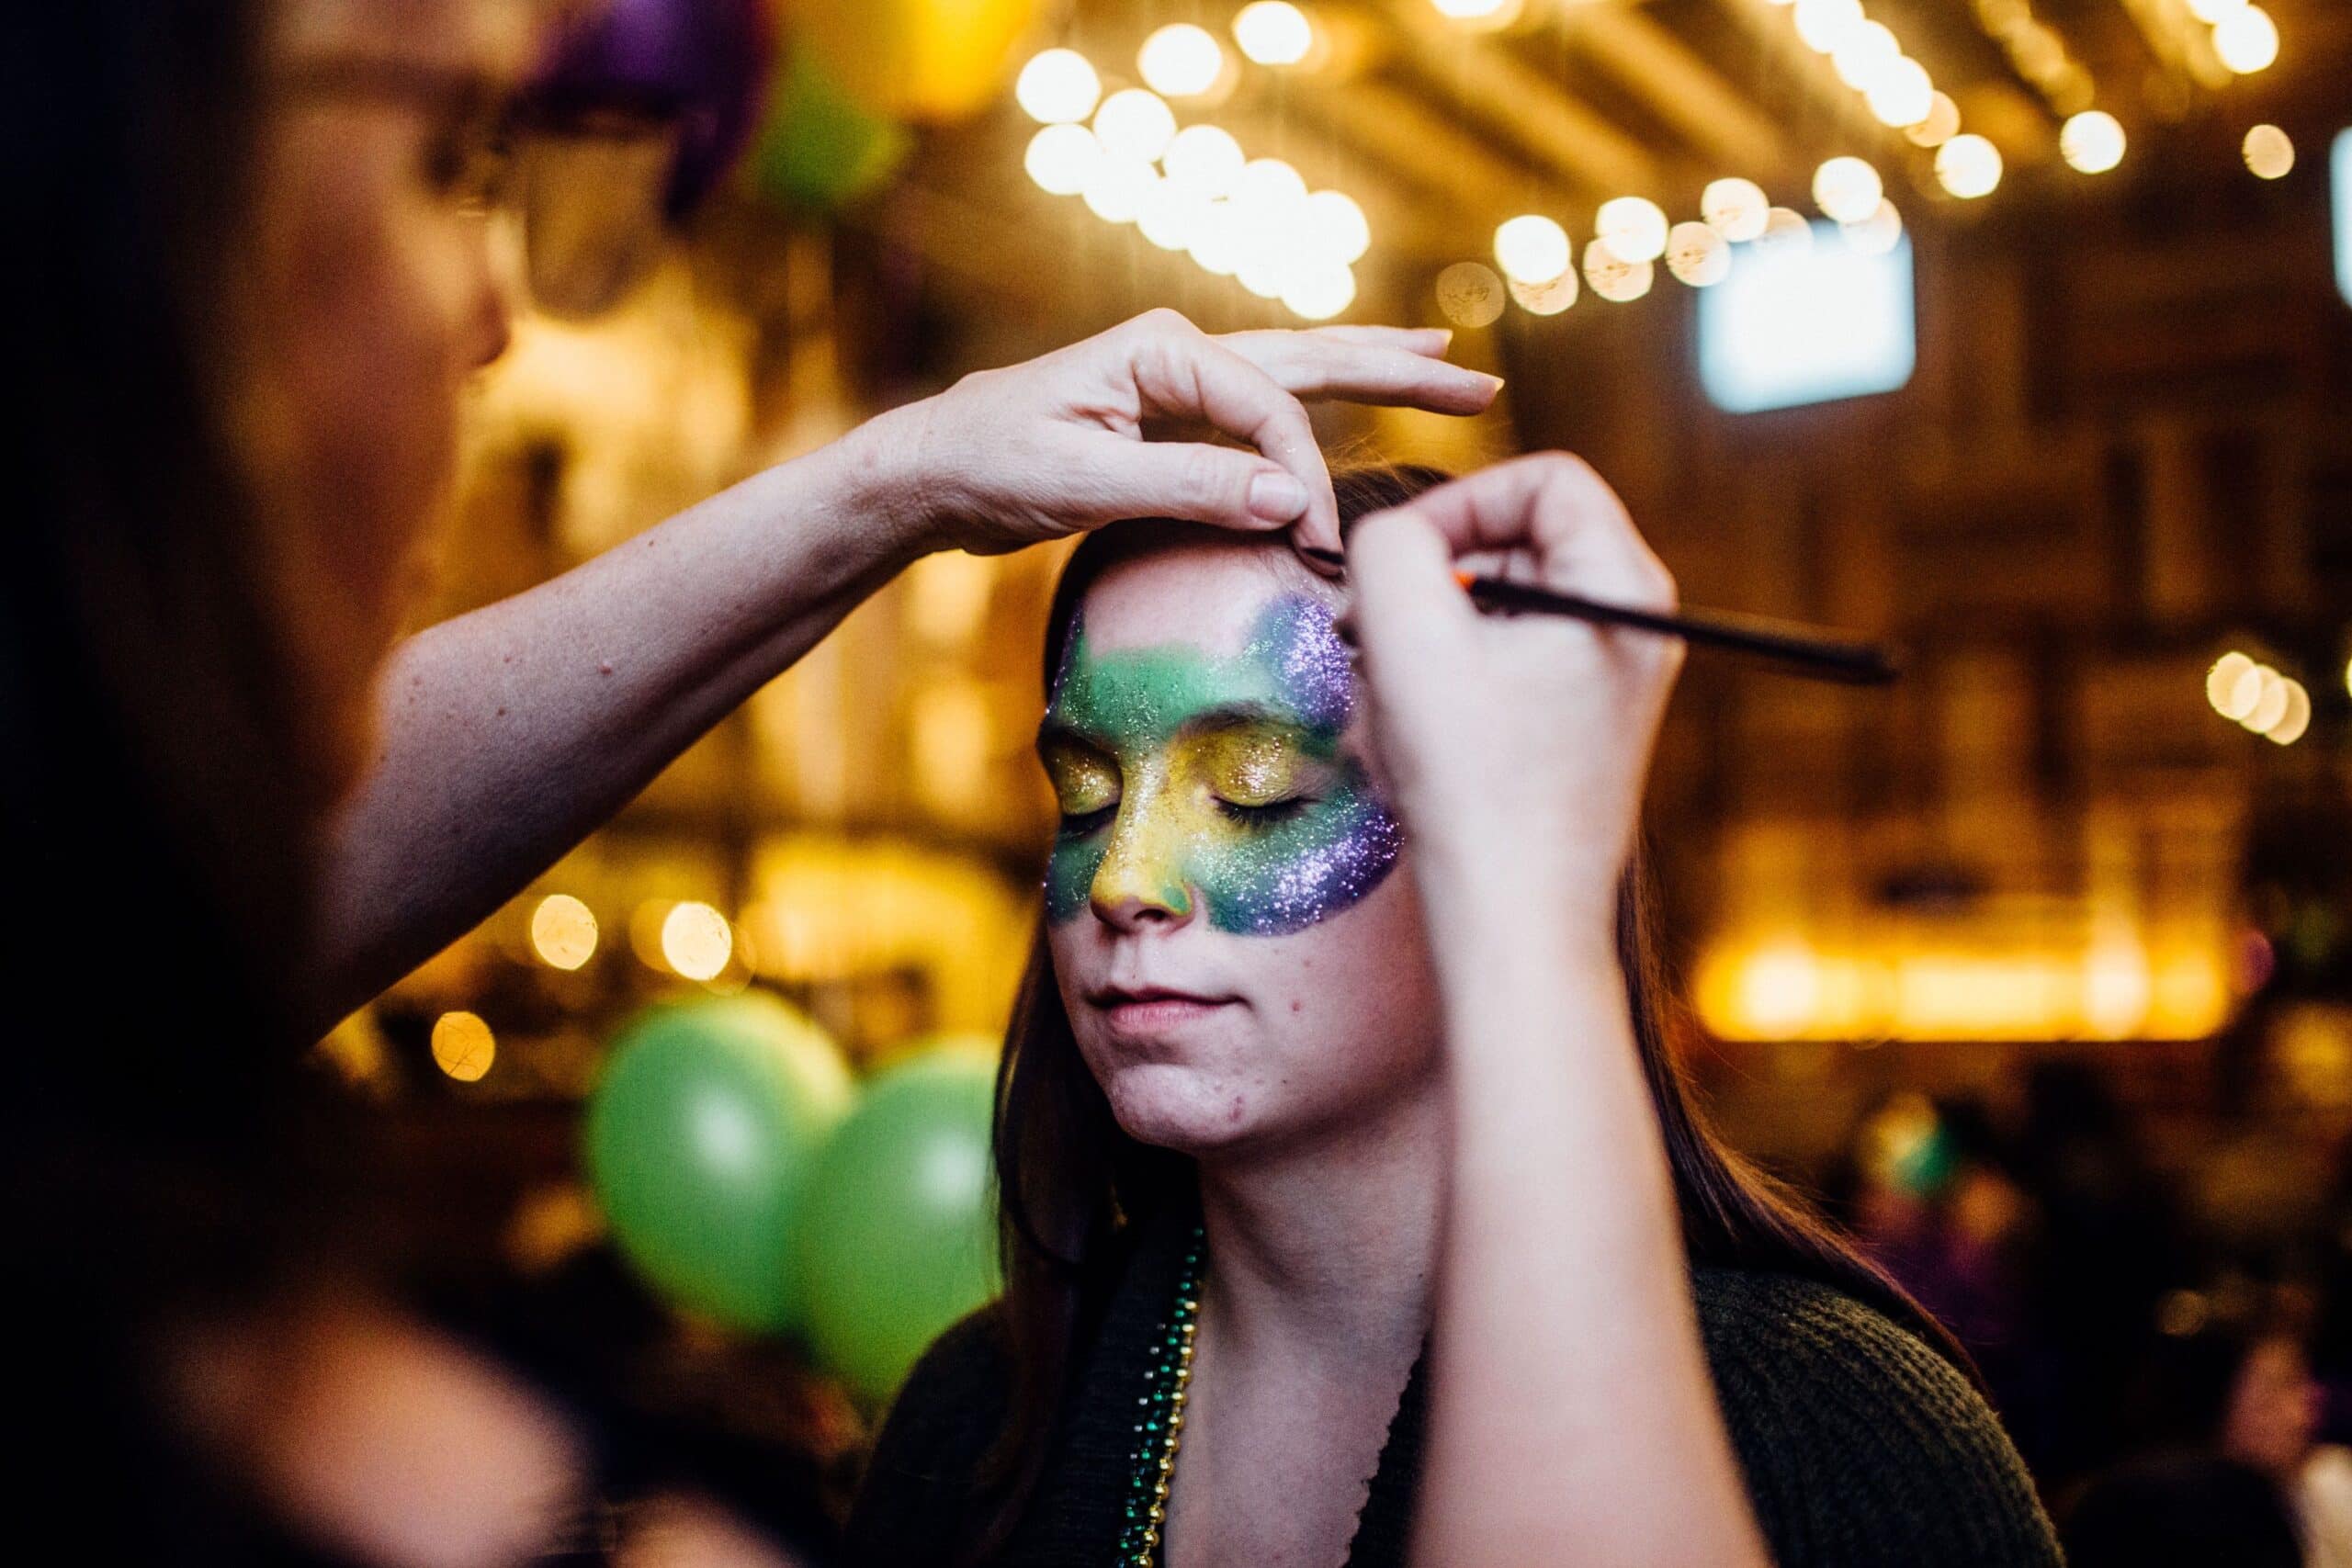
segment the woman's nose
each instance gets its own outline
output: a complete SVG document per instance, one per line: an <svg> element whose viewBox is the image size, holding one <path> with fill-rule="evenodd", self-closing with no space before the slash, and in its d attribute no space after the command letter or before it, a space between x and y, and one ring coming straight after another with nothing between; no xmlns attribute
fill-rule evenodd
<svg viewBox="0 0 2352 1568"><path fill-rule="evenodd" d="M1137 931L1156 926L1179 926L1192 919L1195 901L1183 875L1182 854L1186 838L1157 792L1137 792L1122 805L1111 839L1090 888L1090 904L1096 917L1117 930Z"/></svg>

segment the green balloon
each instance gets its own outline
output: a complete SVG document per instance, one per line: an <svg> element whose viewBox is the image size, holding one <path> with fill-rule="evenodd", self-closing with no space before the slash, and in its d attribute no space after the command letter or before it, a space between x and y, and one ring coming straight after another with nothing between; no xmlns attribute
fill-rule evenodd
<svg viewBox="0 0 2352 1568"><path fill-rule="evenodd" d="M798 1309L793 1233L803 1212L805 1178L816 1151L848 1111L853 1086L838 1049L818 1026L772 995L749 994L660 1005L637 1017L619 1035L587 1108L583 1143L590 1181L621 1250L650 1283L678 1303L738 1328L774 1333L792 1325Z"/></svg>
<svg viewBox="0 0 2352 1568"><path fill-rule="evenodd" d="M808 1284L805 1328L818 1357L857 1393L877 1404L887 1401L931 1340L996 1292L993 1186L989 1162L994 1065L984 1051L951 1048L934 1051L885 1071L869 1083L855 1109L823 1149L810 1176L799 1236L801 1270Z"/></svg>

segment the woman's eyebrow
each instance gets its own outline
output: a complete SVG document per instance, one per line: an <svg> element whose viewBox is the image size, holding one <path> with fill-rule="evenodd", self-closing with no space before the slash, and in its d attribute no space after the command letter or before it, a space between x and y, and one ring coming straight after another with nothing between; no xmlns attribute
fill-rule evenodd
<svg viewBox="0 0 2352 1568"><path fill-rule="evenodd" d="M1201 710L1186 718L1179 729L1179 735L1191 736L1233 729L1273 727L1295 730L1308 728L1301 714L1285 705L1261 700L1241 700L1221 704Z"/></svg>
<svg viewBox="0 0 2352 1568"><path fill-rule="evenodd" d="M1075 744L1097 750L1104 750L1104 739L1049 709L1040 721L1035 743L1036 749L1042 753L1057 743Z"/></svg>

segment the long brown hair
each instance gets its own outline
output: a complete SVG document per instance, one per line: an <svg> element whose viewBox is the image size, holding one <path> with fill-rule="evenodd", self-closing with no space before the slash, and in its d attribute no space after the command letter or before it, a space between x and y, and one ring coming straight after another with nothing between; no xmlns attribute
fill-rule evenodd
<svg viewBox="0 0 2352 1568"><path fill-rule="evenodd" d="M1011 1021L999 1077L993 1154L1000 1190L1000 1244L1005 1287L999 1320L1012 1361L1012 1401L1006 1426L982 1470L985 1494L969 1561L985 1561L1015 1528L1039 1482L1076 1352L1115 1283L1126 1227L1193 1198L1193 1162L1127 1136L1080 1056L1057 986L1042 920ZM1688 1251L1694 1263L1792 1273L1830 1284L1900 1321L1974 1379L1974 1367L1951 1334L1800 1198L1728 1149L1702 1117L1668 1042L1664 1008L1667 985L1656 951L1644 875L1637 863L1620 880L1615 938L1636 1045L1668 1153ZM1334 478L1342 523L1406 501L1450 477L1430 468L1393 466L1345 470ZM1128 546L1099 533L1076 550L1057 586L1046 632L1044 669L1047 687L1059 667L1070 617L1101 571Z"/></svg>

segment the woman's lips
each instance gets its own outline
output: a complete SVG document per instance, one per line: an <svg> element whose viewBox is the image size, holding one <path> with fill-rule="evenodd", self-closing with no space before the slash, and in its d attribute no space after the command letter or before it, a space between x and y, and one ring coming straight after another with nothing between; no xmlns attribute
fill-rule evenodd
<svg viewBox="0 0 2352 1568"><path fill-rule="evenodd" d="M1112 1029L1123 1034L1141 1035L1161 1033L1195 1021L1236 1002L1235 998L1204 996L1161 987L1138 987L1131 989L1113 988L1096 992L1090 998Z"/></svg>

